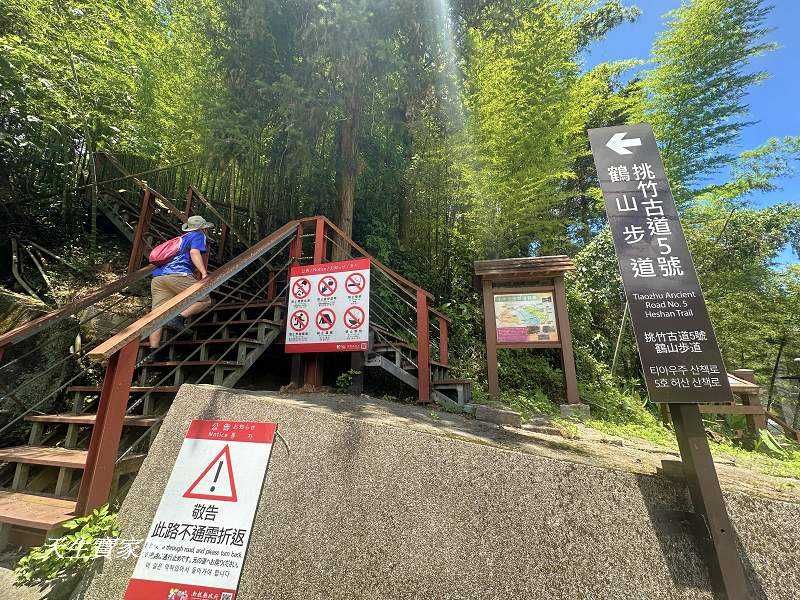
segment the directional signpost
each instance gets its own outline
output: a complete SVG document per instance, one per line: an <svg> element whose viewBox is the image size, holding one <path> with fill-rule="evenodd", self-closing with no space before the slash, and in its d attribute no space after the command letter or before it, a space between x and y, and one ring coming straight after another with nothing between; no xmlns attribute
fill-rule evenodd
<svg viewBox="0 0 800 600"><path fill-rule="evenodd" d="M731 392L726 372L652 129L648 124L591 129L589 137L628 303L648 392L652 401L669 405L694 505L708 527L710 572L716 587L729 600L749 598L734 531L729 519L697 404L703 403L729 403Z"/></svg>

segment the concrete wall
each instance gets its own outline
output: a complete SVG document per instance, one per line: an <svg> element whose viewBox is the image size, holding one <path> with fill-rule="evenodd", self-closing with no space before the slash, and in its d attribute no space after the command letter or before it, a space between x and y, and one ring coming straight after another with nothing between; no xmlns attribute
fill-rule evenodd
<svg viewBox="0 0 800 600"><path fill-rule="evenodd" d="M411 419L364 418L358 411L343 410L334 397L292 399L248 395L211 386L183 386L121 511L122 538L142 538L146 534L187 426L193 417L277 421L291 452L279 442L275 446L240 588L240 599L335 599L344 598L645 600L713 598L696 538L685 488L671 480L600 468L499 448L488 442L477 443L416 429ZM743 544L743 553L757 599L794 600L800 596L800 505L728 492L729 510ZM115 559L105 562L79 596L91 600L121 598L135 561Z"/></svg>

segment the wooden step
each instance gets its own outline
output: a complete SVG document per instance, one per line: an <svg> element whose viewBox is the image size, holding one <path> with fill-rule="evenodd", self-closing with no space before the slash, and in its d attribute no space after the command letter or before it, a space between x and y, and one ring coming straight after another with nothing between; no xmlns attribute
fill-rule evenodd
<svg viewBox="0 0 800 600"><path fill-rule="evenodd" d="M210 307L211 311L235 310L257 308L266 308L272 306L286 306L286 300L282 298L279 298L272 301L258 301L238 303L224 303L214 304Z"/></svg>
<svg viewBox="0 0 800 600"><path fill-rule="evenodd" d="M64 414L40 415L29 416L25 418L25 421L36 422L84 425L94 425L96 418L96 414L80 414L62 413ZM159 422L162 419L153 417L146 417L138 415L125 415L124 422L124 426L149 427Z"/></svg>
<svg viewBox="0 0 800 600"><path fill-rule="evenodd" d="M259 345L262 343L257 340L249 338L244 338L240 339L234 338L219 339L213 338L214 339L198 340L176 340L169 343L168 345L191 345L214 344L222 344L245 343ZM149 343L147 342L140 343L140 347L145 348L149 348Z"/></svg>
<svg viewBox="0 0 800 600"><path fill-rule="evenodd" d="M218 327L233 325L259 324L263 323L278 327L282 327L284 323L268 319L248 319L244 320L218 321L217 322L209 321L193 322L189 324L189 328Z"/></svg>
<svg viewBox="0 0 800 600"><path fill-rule="evenodd" d="M440 386L467 385L472 385L472 381L465 379L438 379L432 381L433 387Z"/></svg>
<svg viewBox="0 0 800 600"><path fill-rule="evenodd" d="M84 450L69 449L54 447L26 446L13 447L0 449L0 461L39 465L83 469L85 464L88 452Z"/></svg>
<svg viewBox="0 0 800 600"><path fill-rule="evenodd" d="M58 524L74 517L76 502L46 495L40 495L8 490L0 490L0 522L12 525L27 527L46 531Z"/></svg>
<svg viewBox="0 0 800 600"><path fill-rule="evenodd" d="M160 361L146 362L142 363L141 367L173 367L182 366L186 367L199 366L220 366L232 368L238 368L244 365L241 363L234 361L197 360L189 360L185 361L175 360L167 360L165 361Z"/></svg>
<svg viewBox="0 0 800 600"><path fill-rule="evenodd" d="M87 450L70 449L55 447L29 446L19 446L0 449L0 462L8 462L80 469L84 468L88 454ZM130 471L143 461L145 454L133 454L126 457L117 467L124 471Z"/></svg>
<svg viewBox="0 0 800 600"><path fill-rule="evenodd" d="M177 393L179 386L131 386L130 391L133 393ZM99 386L72 386L67 388L67 392L99 393L103 388Z"/></svg>

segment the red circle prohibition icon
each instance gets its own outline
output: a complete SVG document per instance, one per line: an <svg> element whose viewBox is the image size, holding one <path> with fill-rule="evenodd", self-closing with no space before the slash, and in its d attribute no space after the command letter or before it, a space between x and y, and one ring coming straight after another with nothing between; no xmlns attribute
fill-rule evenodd
<svg viewBox="0 0 800 600"><path fill-rule="evenodd" d="M320 330L325 331L330 331L333 327L336 321L336 316L332 309L324 308L319 311L316 316L316 320L317 326Z"/></svg>
<svg viewBox="0 0 800 600"><path fill-rule="evenodd" d="M365 287L366 283L364 275L360 273L352 273L346 278L345 285L345 289L348 293L356 295L362 293Z"/></svg>
<svg viewBox="0 0 800 600"><path fill-rule="evenodd" d="M347 328L353 330L360 328L364 324L365 318L365 312L360 306L351 306L344 312L344 323Z"/></svg>
<svg viewBox="0 0 800 600"><path fill-rule="evenodd" d="M311 282L306 278L300 278L293 282L292 287L292 294L295 298L300 299L304 299L310 294L311 288Z"/></svg>
<svg viewBox="0 0 800 600"><path fill-rule="evenodd" d="M320 294L325 297L332 296L335 292L338 286L336 278L332 276L328 275L321 278L318 282L318 290Z"/></svg>
<svg viewBox="0 0 800 600"><path fill-rule="evenodd" d="M310 322L310 318L307 312L303 309L299 309L294 312L290 317L289 324L292 330L296 332L301 332L305 330L308 326Z"/></svg>

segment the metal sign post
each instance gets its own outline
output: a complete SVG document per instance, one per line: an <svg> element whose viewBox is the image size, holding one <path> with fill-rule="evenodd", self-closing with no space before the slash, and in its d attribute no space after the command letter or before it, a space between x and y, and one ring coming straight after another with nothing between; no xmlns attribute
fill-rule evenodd
<svg viewBox="0 0 800 600"><path fill-rule="evenodd" d="M649 396L653 402L669 404L689 488L695 508L708 527L707 548L711 578L719 593L729 600L743 600L750 597L732 526L728 516L697 404L731 402L731 390L724 365L652 129L648 124L589 129L590 142L613 238Z"/></svg>

